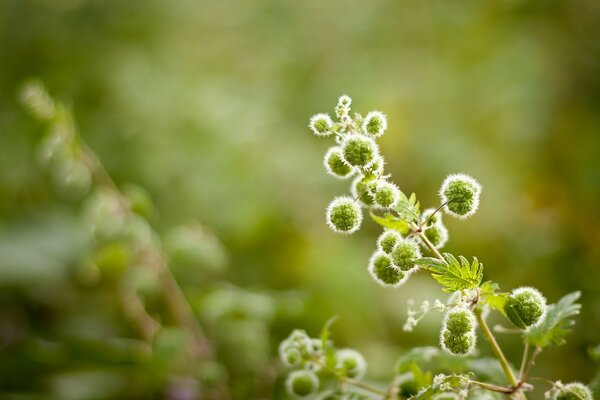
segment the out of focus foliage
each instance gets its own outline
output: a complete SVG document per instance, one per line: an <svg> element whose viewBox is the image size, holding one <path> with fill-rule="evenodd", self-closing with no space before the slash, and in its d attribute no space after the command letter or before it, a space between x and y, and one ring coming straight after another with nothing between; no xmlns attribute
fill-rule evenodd
<svg viewBox="0 0 600 400"><path fill-rule="evenodd" d="M386 110L391 128L380 143L390 171L404 192L418 192L425 208L435 203L438 183L450 172L470 172L484 185L481 209L469 224L453 224L448 250L476 256L486 264L486 277L506 287L534 284L553 302L569 291L581 290L582 314L567 344L543 355L536 366L541 375L565 381L593 378L595 365L586 357L586 348L599 342L600 310L600 207L600 3L588 0L558 1L308 1L7 0L0 2L0 391L1 397L79 399L164 397L178 399L195 394L197 382L180 361L182 334L176 327L162 331L151 349L140 341L117 307L116 288L96 267L107 259L138 286L151 305L154 288L151 276L132 276L122 249L114 246L87 263L95 249L86 237L85 200L57 186L52 172L39 161L47 126L29 117L18 102L18 91L26 80L36 76L73 111L82 138L93 148L123 192L132 197L161 239L175 275L217 349L217 358L198 373L207 379L227 382L233 398L281 398L283 382L275 371L276 344L298 325L314 335L332 314L341 316L333 329L340 344L360 349L370 363L369 379L390 378L395 359L409 347L435 344L438 319L425 319L414 333L402 333L405 300L440 297L439 288L424 280L399 290L382 290L369 278L365 267L378 229L372 224L348 241L330 233L322 213L330 198L342 189L319 169L324 147L306 129L307 118L346 92L356 98L358 108ZM500 337L508 353L516 357L518 338Z"/></svg>

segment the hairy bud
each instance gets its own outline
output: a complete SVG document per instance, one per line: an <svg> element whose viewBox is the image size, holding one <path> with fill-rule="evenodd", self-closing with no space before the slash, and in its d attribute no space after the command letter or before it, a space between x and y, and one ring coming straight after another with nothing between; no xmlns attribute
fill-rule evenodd
<svg viewBox="0 0 600 400"><path fill-rule="evenodd" d="M312 116L309 123L309 127L315 135L324 137L325 136L329 136L332 132L333 122L331 118L328 114L320 113Z"/></svg>
<svg viewBox="0 0 600 400"><path fill-rule="evenodd" d="M384 166L385 162L382 156L378 155L379 156L376 156L372 163L366 166L361 168L362 171L365 176L379 177L383 174Z"/></svg>
<svg viewBox="0 0 600 400"><path fill-rule="evenodd" d="M362 175L358 175L353 181L351 185L351 193L353 197L359 200L364 207L368 207L374 205L374 194L376 187L376 180L370 179Z"/></svg>
<svg viewBox="0 0 600 400"><path fill-rule="evenodd" d="M352 167L345 162L342 155L342 151L340 147L331 147L325 155L323 163L328 174L337 178L344 179L349 177L353 174L354 170Z"/></svg>
<svg viewBox="0 0 600 400"><path fill-rule="evenodd" d="M593 400L593 396L589 388L585 385L581 383L576 382L563 385L559 384L557 389L553 397L554 400Z"/></svg>
<svg viewBox="0 0 600 400"><path fill-rule="evenodd" d="M388 254L390 254L395 246L403 237L397 232L392 230L384 230L384 232L378 237L377 241L377 245L380 250Z"/></svg>
<svg viewBox="0 0 600 400"><path fill-rule="evenodd" d="M475 328L476 324L474 315L469 309L462 307L457 307L448 311L444 318L442 329L440 335L440 343L442 348L453 355L467 355L471 353L475 347L476 341Z"/></svg>
<svg viewBox="0 0 600 400"><path fill-rule="evenodd" d="M375 189L374 196L375 203L381 207L388 208L396 206L400 198L400 191L397 186L392 183L385 181L380 181L377 185Z"/></svg>
<svg viewBox="0 0 600 400"><path fill-rule="evenodd" d="M373 163L379 154L377 144L370 138L364 135L358 134L347 135L342 144L342 148L344 160L350 165L358 167L366 167Z"/></svg>
<svg viewBox="0 0 600 400"><path fill-rule="evenodd" d="M385 287L398 287L404 283L408 279L409 274L402 271L393 264L391 257L382 251L378 250L371 257L369 261L369 272L375 281Z"/></svg>
<svg viewBox="0 0 600 400"><path fill-rule="evenodd" d="M353 233L359 229L363 218L361 209L352 198L345 196L335 198L329 205L326 212L327 223L334 232L348 234Z"/></svg>
<svg viewBox="0 0 600 400"><path fill-rule="evenodd" d="M446 227L440 223L432 226L424 230L424 234L429 241L438 249L442 248L447 242L449 237L448 231Z"/></svg>
<svg viewBox="0 0 600 400"><path fill-rule="evenodd" d="M298 370L290 373L286 381L286 387L290 395L298 397L306 397L313 394L318 390L319 384L319 380L315 373L311 371L303 370Z"/></svg>
<svg viewBox="0 0 600 400"><path fill-rule="evenodd" d="M481 185L471 177L463 174L454 174L447 177L442 184L439 195L443 204L445 204L444 208L445 212L452 216L459 218L464 219L474 214L478 209L481 190Z"/></svg>
<svg viewBox="0 0 600 400"><path fill-rule="evenodd" d="M374 137L379 137L383 135L387 128L387 121L386 116L382 113L378 111L372 111L367 114L363 121L362 126L362 131L366 134L370 135Z"/></svg>
<svg viewBox="0 0 600 400"><path fill-rule="evenodd" d="M342 349L336 352L336 367L343 375L353 379L359 380L363 378L366 372L367 366L365 359L358 351L351 349Z"/></svg>
<svg viewBox="0 0 600 400"><path fill-rule="evenodd" d="M417 244L414 240L411 239L401 238L398 242L394 248L391 253L393 264L403 271L407 271L411 270L416 267L415 262L418 258L421 258L421 253Z"/></svg>
<svg viewBox="0 0 600 400"><path fill-rule="evenodd" d="M546 301L539 291L533 288L527 287L521 287L512 291L506 302L504 310L507 316L514 325L522 329L538 324L542 321L546 311Z"/></svg>

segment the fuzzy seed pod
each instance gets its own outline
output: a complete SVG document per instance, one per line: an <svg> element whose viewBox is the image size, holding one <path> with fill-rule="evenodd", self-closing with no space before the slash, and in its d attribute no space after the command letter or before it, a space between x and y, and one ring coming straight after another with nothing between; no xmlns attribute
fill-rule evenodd
<svg viewBox="0 0 600 400"><path fill-rule="evenodd" d="M286 381L286 387L290 395L297 397L306 397L314 393L318 390L319 384L319 380L315 373L310 371L302 370L298 370L290 373Z"/></svg>
<svg viewBox="0 0 600 400"><path fill-rule="evenodd" d="M403 237L397 232L392 230L384 230L384 232L378 237L377 242L378 249L386 253L386 254L390 254L395 246Z"/></svg>
<svg viewBox="0 0 600 400"><path fill-rule="evenodd" d="M522 287L512 291L505 305L504 310L507 316L514 325L522 329L526 329L531 326L534 326L542 321L546 311L546 300L537 289L529 287Z"/></svg>
<svg viewBox="0 0 600 400"><path fill-rule="evenodd" d="M440 223L437 224L429 227L430 228L425 229L424 234L431 243L438 249L442 248L447 242L449 236L448 231L446 227Z"/></svg>
<svg viewBox="0 0 600 400"><path fill-rule="evenodd" d="M364 135L358 134L347 135L342 144L342 148L344 160L351 166L362 167L366 167L372 164L373 162L379 154L377 144L370 138Z"/></svg>
<svg viewBox="0 0 600 400"><path fill-rule="evenodd" d="M367 114L363 121L362 126L362 130L365 134L370 135L374 137L379 137L383 135L387 128L387 120L386 116L382 113L378 111L372 111Z"/></svg>
<svg viewBox="0 0 600 400"><path fill-rule="evenodd" d="M358 380L362 379L366 373L367 365L365 359L358 351L351 349L341 349L336 352L336 368L344 375L350 378Z"/></svg>
<svg viewBox="0 0 600 400"><path fill-rule="evenodd" d="M400 198L400 191L397 186L392 183L385 181L380 181L377 185L375 190L374 197L375 203L379 206L385 208L391 208L396 206Z"/></svg>
<svg viewBox="0 0 600 400"><path fill-rule="evenodd" d="M368 271L376 282L385 287L400 287L408 278L409 274L399 270L393 263L391 258L384 252L378 250L370 257Z"/></svg>
<svg viewBox="0 0 600 400"><path fill-rule="evenodd" d="M473 314L469 309L462 307L456 307L449 310L445 315L440 335L440 343L442 348L451 354L461 356L470 354L474 350L476 342L475 327L475 318Z"/></svg>
<svg viewBox="0 0 600 400"><path fill-rule="evenodd" d="M481 190L481 186L476 180L469 176L462 174L454 174L447 177L442 184L439 194L442 204L446 203L443 210L448 214L457 218L464 219L474 214L478 209Z"/></svg>
<svg viewBox="0 0 600 400"><path fill-rule="evenodd" d="M411 239L401 238L396 245L392 251L391 255L393 264L403 271L409 271L416 267L415 262L417 259L421 258L421 253L417 244L414 240Z"/></svg>
<svg viewBox="0 0 600 400"><path fill-rule="evenodd" d="M349 177L354 173L354 169L343 160L341 148L337 147L331 147L325 155L323 163L328 174L332 176L340 179L344 179Z"/></svg>
<svg viewBox="0 0 600 400"><path fill-rule="evenodd" d="M592 393L588 387L581 383L575 382L564 385L560 385L553 398L555 400L593 400L593 396Z"/></svg>
<svg viewBox="0 0 600 400"><path fill-rule="evenodd" d="M470 354L475 347L476 337L473 333L457 334L453 333L446 329L442 329L440 340L441 346L444 350L451 354L459 356L464 356Z"/></svg>
<svg viewBox="0 0 600 400"><path fill-rule="evenodd" d="M361 208L352 198L345 196L334 198L334 200L329 204L326 213L326 219L329 226L334 232L346 234L351 234L357 231L360 227L363 217Z"/></svg>
<svg viewBox="0 0 600 400"><path fill-rule="evenodd" d="M280 343L279 350L279 356L281 360L285 365L290 366L294 366L299 364L302 360L302 356L301 352L299 348L289 341L286 340Z"/></svg>
<svg viewBox="0 0 600 400"><path fill-rule="evenodd" d="M309 127L315 135L323 137L328 136L332 133L333 122L331 118L328 114L321 113L315 115L311 118L309 123Z"/></svg>
<svg viewBox="0 0 600 400"><path fill-rule="evenodd" d="M358 175L352 182L351 187L351 193L354 198L357 198L362 206L367 207L374 205L374 193L376 186L376 180L366 178L362 175Z"/></svg>

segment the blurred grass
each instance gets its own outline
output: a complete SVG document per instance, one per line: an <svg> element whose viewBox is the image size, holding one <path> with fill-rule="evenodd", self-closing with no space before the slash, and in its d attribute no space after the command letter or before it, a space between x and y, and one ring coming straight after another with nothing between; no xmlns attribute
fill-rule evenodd
<svg viewBox="0 0 600 400"><path fill-rule="evenodd" d="M477 256L486 265L486 277L498 281L505 290L520 285L536 285L553 302L566 292L582 289L583 312L567 345L542 355L535 374L563 380L589 380L594 373L585 348L600 341L599 241L600 229L600 5L590 0L461 2L376 0L369 2L188 1L7 0L0 4L0 324L0 389L8 392L53 393L62 399L122 397L123 378L132 375L116 363L93 359L83 367L70 358L32 357L26 346L32 338L70 343L69 329L76 337L89 329L104 337L127 332L112 316L93 316L111 310L110 290L82 286L75 276L85 247L77 220L82 204L57 193L35 155L44 129L25 115L17 101L18 88L28 77L40 77L54 95L70 103L84 138L99 155L118 184L135 183L147 189L157 206L156 230L165 235L180 226L198 222L212 230L226 249L229 269L216 273L182 262L174 264L176 275L188 283L187 293L200 299L222 281L275 296L287 311L276 313L258 328L248 321L243 329L266 332L240 346L225 344L222 349L254 347L254 356L266 363L275 353L276 343L294 327L303 327L314 335L330 315L341 316L333 329L338 342L365 350L374 379L390 376L394 355L415 345L432 345L437 339L439 317L430 317L412 334L402 332L406 298L434 298L442 295L431 282L420 278L396 291L381 290L368 276L365 267L379 229L371 224L350 239L332 235L324 223L324 207L333 196L346 192L346 184L327 178L320 163L327 144L312 136L306 127L309 115L332 110L338 95L351 94L355 111L384 110L391 128L381 141L388 169L404 192L416 192L424 206L435 205L437 186L448 172L465 172L474 175L484 186L480 213L468 222L448 221L451 237L448 251ZM262 389L242 366L244 360L222 354L238 383L238 398L268 396L270 388ZM142 397L157 389L140 377L130 398ZM502 338L514 360L520 355L517 338ZM212 333L225 342L239 340L220 325ZM88 385L107 389L96 395L77 390ZM53 330L66 319L65 332Z"/></svg>

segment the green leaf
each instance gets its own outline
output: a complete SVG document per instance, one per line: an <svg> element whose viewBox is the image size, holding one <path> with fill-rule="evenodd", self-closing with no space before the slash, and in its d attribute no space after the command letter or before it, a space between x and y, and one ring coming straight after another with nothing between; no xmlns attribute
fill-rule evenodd
<svg viewBox="0 0 600 400"><path fill-rule="evenodd" d="M507 301L508 297L508 293L498 293L499 287L497 283L491 281L487 281L480 285L480 294L483 298L483 303L488 305L492 309L494 309L506 316L505 309L505 305Z"/></svg>
<svg viewBox="0 0 600 400"><path fill-rule="evenodd" d="M416 199L416 195L413 193L408 199L404 193L400 192L400 199L397 206L394 209L398 214L401 220L405 220L408 224L413 223L418 223L420 219L420 204Z"/></svg>
<svg viewBox="0 0 600 400"><path fill-rule="evenodd" d="M566 295L560 299L557 303L548 306L547 313L545 318L540 325L530 328L524 335L525 342L541 348L563 345L566 341L564 338L570 331L575 322L572 317L579 314L581 308L580 304L575 302L580 298L581 293L577 291Z"/></svg>
<svg viewBox="0 0 600 400"><path fill-rule="evenodd" d="M404 235L409 232L409 224L405 221L396 217L388 213L383 217L374 214L371 210L370 215L374 222L383 227L397 231Z"/></svg>
<svg viewBox="0 0 600 400"><path fill-rule="evenodd" d="M432 272L432 277L442 284L444 292L453 292L459 290L473 289L479 286L483 277L483 265L478 262L476 257L471 265L464 256L459 256L460 263L452 254L444 253L445 262L440 260L428 257L418 259L416 264Z"/></svg>

